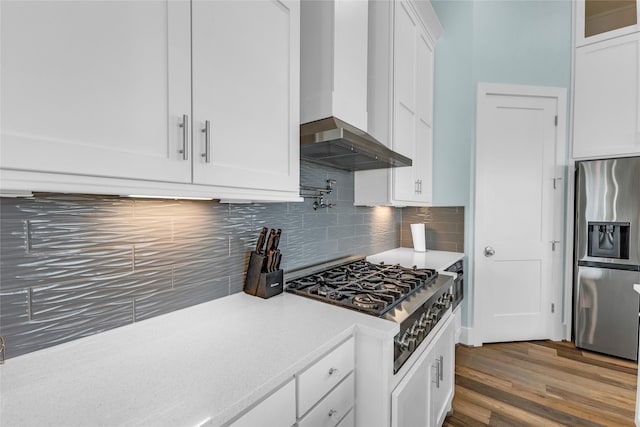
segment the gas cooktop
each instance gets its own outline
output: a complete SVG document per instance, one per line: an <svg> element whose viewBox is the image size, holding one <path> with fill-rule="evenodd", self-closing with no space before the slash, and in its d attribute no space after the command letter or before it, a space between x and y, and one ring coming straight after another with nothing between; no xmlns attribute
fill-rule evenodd
<svg viewBox="0 0 640 427"><path fill-rule="evenodd" d="M437 278L437 271L428 269L407 268L397 265L374 264L363 259L359 259L292 280L287 281L287 291L374 315L381 316L408 297Z"/></svg>
<svg viewBox="0 0 640 427"><path fill-rule="evenodd" d="M439 276L435 270L429 269L408 268L398 265L377 264L366 261L363 257L353 257L348 259L306 269L288 274L286 279L288 292L390 320L400 324L400 331L394 339L394 374L398 371L433 329L450 307L452 298L451 291L454 279L447 275Z"/></svg>

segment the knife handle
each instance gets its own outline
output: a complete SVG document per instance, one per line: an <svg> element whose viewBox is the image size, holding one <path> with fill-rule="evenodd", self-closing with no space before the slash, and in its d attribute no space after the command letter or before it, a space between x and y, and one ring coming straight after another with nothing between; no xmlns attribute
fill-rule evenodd
<svg viewBox="0 0 640 427"><path fill-rule="evenodd" d="M272 249L275 250L278 248L281 235L282 231L281 229L277 229L274 240L273 247Z"/></svg>
<svg viewBox="0 0 640 427"><path fill-rule="evenodd" d="M272 271L273 266L274 254L274 250L273 252L272 250L267 253L265 265L265 272L267 273Z"/></svg>
<svg viewBox="0 0 640 427"><path fill-rule="evenodd" d="M276 252L276 259L274 263L274 270L279 270L282 257L282 255L280 251L278 249Z"/></svg>
<svg viewBox="0 0 640 427"><path fill-rule="evenodd" d="M271 228L269 235L266 246L265 247L265 251L264 253L268 255L269 253L273 248L274 243L276 234L276 230L272 229Z"/></svg>
<svg viewBox="0 0 640 427"><path fill-rule="evenodd" d="M263 253L262 252L262 248L264 245L264 243L268 229L267 227L263 227L258 238L256 245L256 252L259 254Z"/></svg>

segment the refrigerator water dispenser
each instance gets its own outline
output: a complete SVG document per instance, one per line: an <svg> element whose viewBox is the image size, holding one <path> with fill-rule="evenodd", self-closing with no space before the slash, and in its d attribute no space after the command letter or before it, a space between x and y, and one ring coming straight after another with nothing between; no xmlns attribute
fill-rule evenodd
<svg viewBox="0 0 640 427"><path fill-rule="evenodd" d="M593 257L625 259L629 259L629 233L630 223L610 222L588 222L588 256Z"/></svg>

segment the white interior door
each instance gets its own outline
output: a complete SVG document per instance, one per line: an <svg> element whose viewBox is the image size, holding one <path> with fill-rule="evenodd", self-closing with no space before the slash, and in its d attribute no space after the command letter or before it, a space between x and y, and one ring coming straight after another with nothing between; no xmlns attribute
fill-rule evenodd
<svg viewBox="0 0 640 427"><path fill-rule="evenodd" d="M559 114L564 118L564 89L480 84L478 92L476 170L475 249L475 323L482 342L510 341L552 338L561 319L559 314L561 285L560 275L554 272L562 263L562 246L557 241L561 240L562 197L557 195L564 190L557 179L561 170L557 165L558 145L564 148L564 133L560 133L556 118Z"/></svg>

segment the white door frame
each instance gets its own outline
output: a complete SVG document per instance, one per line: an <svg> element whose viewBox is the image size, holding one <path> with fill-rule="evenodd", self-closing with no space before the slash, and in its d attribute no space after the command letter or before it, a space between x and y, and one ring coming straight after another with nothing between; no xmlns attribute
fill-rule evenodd
<svg viewBox="0 0 640 427"><path fill-rule="evenodd" d="M478 83L476 105L477 107L481 97L488 95L525 96L553 98L557 100L558 116L558 122L556 132L558 143L556 147L556 167L562 180L558 190L562 192L563 204L556 220L557 236L565 236L565 241L569 235L565 227L565 221L567 209L567 201L565 188L568 180L572 180L572 175L567 166L567 92L567 88L487 83ZM566 270L572 270L570 263L572 256L567 257L567 248L574 246L563 241L559 245L561 249L559 262L555 262L552 268L552 275L555 283L552 289L552 300L558 301L556 309L565 312L553 318L558 320L552 325L551 340L561 340L566 337L566 325L571 316L570 312L566 313L566 308L571 299L571 288L565 278L571 276ZM473 330L468 336L470 342L466 344L480 346L483 342L480 313L484 312L479 308L479 300L476 296L483 289L479 289L475 268L475 259L483 254L473 252L474 261L473 282ZM474 187L474 243L476 240L476 221L477 191ZM476 112L476 151L477 149L477 134L478 106ZM564 296L565 306L561 304ZM477 153L474 152L474 164Z"/></svg>

